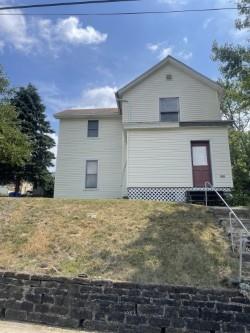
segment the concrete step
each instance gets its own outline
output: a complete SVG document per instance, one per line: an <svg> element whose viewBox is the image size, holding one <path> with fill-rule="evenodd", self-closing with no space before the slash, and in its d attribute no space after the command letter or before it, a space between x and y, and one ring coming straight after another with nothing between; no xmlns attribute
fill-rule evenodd
<svg viewBox="0 0 250 333"><path fill-rule="evenodd" d="M242 256L243 261L250 264L250 253L243 253ZM250 266L249 267L250 269Z"/></svg>
<svg viewBox="0 0 250 333"><path fill-rule="evenodd" d="M228 217L229 211L230 210L226 207L219 207L213 206L215 207L209 207L209 210L213 212L216 216L223 216ZM238 215L239 215L243 217L250 218L250 209L247 207L232 207L233 211Z"/></svg>

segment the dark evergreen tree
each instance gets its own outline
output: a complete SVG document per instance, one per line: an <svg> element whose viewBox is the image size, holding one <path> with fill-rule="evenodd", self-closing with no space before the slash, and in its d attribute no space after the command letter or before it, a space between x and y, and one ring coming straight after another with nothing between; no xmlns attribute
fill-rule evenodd
<svg viewBox="0 0 250 333"><path fill-rule="evenodd" d="M52 160L54 159L54 155L50 150L55 144L54 140L48 135L54 132L51 128L50 123L46 120L45 107L42 103L36 88L30 84L26 87L22 87L14 93L14 97L12 98L11 103L15 108L21 132L25 133L31 144L31 157L29 162L22 167L12 168L6 171L14 181L16 186L16 191L18 191L22 180L32 182L35 188L39 186L44 187L49 173L48 168L53 166Z"/></svg>
<svg viewBox="0 0 250 333"><path fill-rule="evenodd" d="M9 179L4 171L8 168L10 171L10 169L24 165L29 160L30 156L30 146L26 135L20 131L16 113L14 107L10 103L9 98L11 94L11 90L9 86L9 82L0 65L0 184L7 184L9 181Z"/></svg>

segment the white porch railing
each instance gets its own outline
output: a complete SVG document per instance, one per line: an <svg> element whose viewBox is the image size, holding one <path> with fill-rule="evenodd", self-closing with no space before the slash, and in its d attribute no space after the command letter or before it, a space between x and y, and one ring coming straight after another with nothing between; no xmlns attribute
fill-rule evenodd
<svg viewBox="0 0 250 333"><path fill-rule="evenodd" d="M249 219L240 219L233 209L229 205L217 190L213 187L211 183L205 181L205 198L206 206L208 206L208 189L214 191L228 209L229 211L230 238L231 238L232 251L235 252L236 249L238 249L239 255L239 281L241 281L243 276L242 274L243 270L243 259L245 255L250 255L250 232L246 226L242 221L249 221ZM249 274L248 278L250 278L250 264L249 267ZM236 226L233 226L234 222L236 222Z"/></svg>

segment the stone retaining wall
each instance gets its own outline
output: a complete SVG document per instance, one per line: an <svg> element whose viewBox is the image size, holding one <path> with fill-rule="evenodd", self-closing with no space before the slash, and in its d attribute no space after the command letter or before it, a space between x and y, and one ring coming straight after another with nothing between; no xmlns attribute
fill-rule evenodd
<svg viewBox="0 0 250 333"><path fill-rule="evenodd" d="M60 277L38 276L6 272L0 274L0 319L33 322L65 327L101 331L106 331L124 333L154 333L205 332L209 333L226 332L245 333L250 332L250 301L240 294L238 290L221 290L196 288L180 286L158 285L146 285L131 283L94 280L76 278L72 279Z"/></svg>

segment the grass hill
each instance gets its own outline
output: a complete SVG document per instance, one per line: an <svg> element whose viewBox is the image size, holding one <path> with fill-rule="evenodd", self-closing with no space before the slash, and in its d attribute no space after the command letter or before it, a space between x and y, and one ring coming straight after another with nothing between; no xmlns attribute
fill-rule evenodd
<svg viewBox="0 0 250 333"><path fill-rule="evenodd" d="M215 222L213 215L203 207L184 204L165 203L145 201L111 200L69 200L30 198L0 198L0 269L58 275L75 276L81 273L85 273L90 277L98 277L116 280L123 280L153 283L165 283L204 286L219 286L224 278L232 276L237 268L237 261L230 256L229 242L225 238L223 231Z"/></svg>

